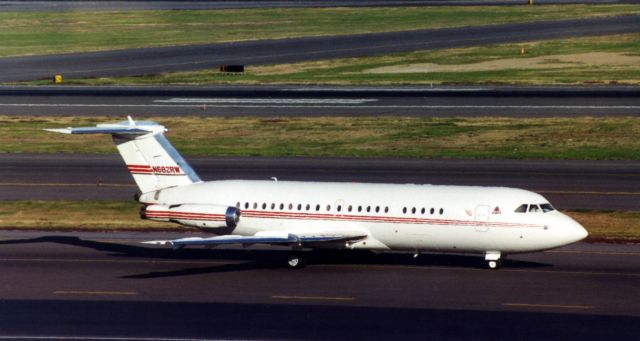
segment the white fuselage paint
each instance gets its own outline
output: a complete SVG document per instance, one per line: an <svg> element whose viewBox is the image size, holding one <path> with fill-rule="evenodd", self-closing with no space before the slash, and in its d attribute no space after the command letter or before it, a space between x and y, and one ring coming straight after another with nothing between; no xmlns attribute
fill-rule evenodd
<svg viewBox="0 0 640 341"><path fill-rule="evenodd" d="M558 247L583 239L588 234L581 225L559 211L519 213L514 211L523 204L541 204L549 202L539 194L520 189L493 187L343 183L230 180L197 183L143 194L139 200L146 204L198 204L238 206L243 213L235 230L222 232L248 236L263 231L285 231L289 233L311 233L315 230L328 231L339 230L363 231L368 238L349 244L322 246L385 250L429 251L483 253L490 251L513 253L537 251Z"/></svg>

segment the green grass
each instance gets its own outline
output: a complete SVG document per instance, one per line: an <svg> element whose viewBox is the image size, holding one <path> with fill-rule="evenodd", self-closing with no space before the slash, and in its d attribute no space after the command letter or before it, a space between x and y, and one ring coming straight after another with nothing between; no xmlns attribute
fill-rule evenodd
<svg viewBox="0 0 640 341"><path fill-rule="evenodd" d="M139 84L143 85L166 84L261 84L276 83L299 84L480 84L492 83L513 84L582 84L605 83L640 84L640 34L621 35L565 39L515 44L509 44L405 53L388 56L341 59L272 66L248 67L245 76L222 76L217 69L132 77L65 80L67 84L104 85L111 84ZM431 70L422 72L372 73L375 69L430 64ZM440 70L451 66L466 68L482 63L493 63L485 70L447 71ZM523 55L519 55L522 48L527 52ZM44 84L48 81L40 81L33 84ZM537 65L526 65L537 60Z"/></svg>
<svg viewBox="0 0 640 341"><path fill-rule="evenodd" d="M100 12L0 12L0 56L24 55L106 50L143 47L211 43L217 42L377 32L535 21L542 20L578 18L640 13L640 5L550 5L546 6L501 6L437 7L325 8L321 9L307 8L272 9L211 10Z"/></svg>
<svg viewBox="0 0 640 341"><path fill-rule="evenodd" d="M140 219L138 214L141 204L131 201L0 201L0 229L62 229L85 230L134 229L156 230L173 229L178 227L174 224L153 222Z"/></svg>
<svg viewBox="0 0 640 341"><path fill-rule="evenodd" d="M176 224L155 222L140 219L139 214L140 204L133 201L0 201L0 229L72 230L76 231L87 230L183 230L186 228ZM568 214L580 222L590 233L589 239L596 241L640 241L640 212L608 212L586 211L569 211Z"/></svg>
<svg viewBox="0 0 640 341"><path fill-rule="evenodd" d="M231 156L295 156L318 157L373 157L550 159L640 160L640 117L568 118L432 118L410 117L341 117L269 118L179 117L175 118L152 118L169 128L168 136L179 151L186 155ZM109 136L84 136L56 134L42 131L44 127L85 126L122 119L109 117L40 117L36 118L0 117L0 153L116 153Z"/></svg>

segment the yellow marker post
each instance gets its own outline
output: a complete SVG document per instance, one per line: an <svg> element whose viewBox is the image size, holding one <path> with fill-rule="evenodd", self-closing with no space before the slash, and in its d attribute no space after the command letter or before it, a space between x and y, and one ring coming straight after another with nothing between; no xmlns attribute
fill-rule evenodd
<svg viewBox="0 0 640 341"><path fill-rule="evenodd" d="M54 85L55 84L61 84L63 82L63 78L62 75L58 74L56 74L53 78Z"/></svg>
<svg viewBox="0 0 640 341"><path fill-rule="evenodd" d="M533 5L534 4L534 0L528 0L528 5Z"/></svg>

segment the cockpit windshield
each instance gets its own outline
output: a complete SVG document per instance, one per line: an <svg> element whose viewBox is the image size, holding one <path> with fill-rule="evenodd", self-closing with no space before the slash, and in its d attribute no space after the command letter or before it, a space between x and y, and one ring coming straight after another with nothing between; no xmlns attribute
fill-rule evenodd
<svg viewBox="0 0 640 341"><path fill-rule="evenodd" d="M550 212L555 210L555 208L549 203L543 203L545 204L540 204L540 207L544 213Z"/></svg>
<svg viewBox="0 0 640 341"><path fill-rule="evenodd" d="M516 213L528 213L526 212L533 213L540 212L545 213L550 212L555 210L555 208L549 203L543 203L541 204L523 204L521 205L517 208L515 210Z"/></svg>

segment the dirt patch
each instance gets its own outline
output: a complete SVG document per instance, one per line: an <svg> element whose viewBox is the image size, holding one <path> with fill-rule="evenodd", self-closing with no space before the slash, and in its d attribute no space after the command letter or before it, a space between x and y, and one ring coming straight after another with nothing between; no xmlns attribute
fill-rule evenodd
<svg viewBox="0 0 640 341"><path fill-rule="evenodd" d="M640 56L628 55L622 53L604 52L593 52L567 55L553 55L529 58L525 57L492 60L469 64L461 64L447 65L431 63L426 63L380 67L363 71L363 73L383 74L386 73L418 73L441 72L465 72L498 70L517 69L558 69L570 67L599 66L636 66L640 65Z"/></svg>

